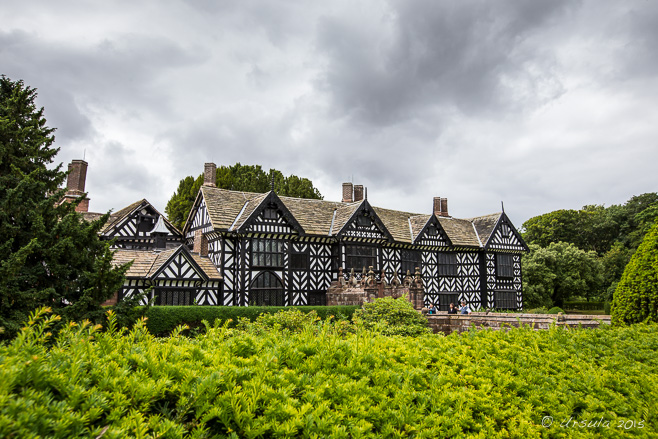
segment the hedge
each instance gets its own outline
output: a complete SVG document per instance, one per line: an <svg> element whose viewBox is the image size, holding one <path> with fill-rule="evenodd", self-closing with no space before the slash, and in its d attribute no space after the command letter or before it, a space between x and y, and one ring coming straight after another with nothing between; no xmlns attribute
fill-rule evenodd
<svg viewBox="0 0 658 439"><path fill-rule="evenodd" d="M14 341L0 345L0 438L60 438L83 437L108 439L131 438L395 438L655 438L658 431L658 355L658 325L642 324L618 328L533 331L527 328L512 328L508 331L472 331L448 336L426 335L419 337L384 336L349 323L312 322L298 331L275 330L262 332L219 327L191 339L177 335L155 339L139 321L130 331L119 330L111 317L106 332L87 324L67 326L53 341L49 335L49 322L36 315ZM356 327L354 332L340 330L345 325Z"/></svg>
<svg viewBox="0 0 658 439"><path fill-rule="evenodd" d="M565 301L564 304L563 309L568 310L603 310L605 306L605 302L598 302L590 301L592 302L572 301Z"/></svg>
<svg viewBox="0 0 658 439"><path fill-rule="evenodd" d="M207 321L212 324L217 320L224 322L230 319L229 327L234 327L240 317L253 321L262 313L274 313L284 310L295 309L307 313L314 310L323 321L330 316L337 318L350 319L359 306L302 306L288 307L266 306L235 307L229 306L152 306L146 312L147 321L146 326L150 333L158 336L167 335L178 325L185 324L192 328L203 328L202 321Z"/></svg>

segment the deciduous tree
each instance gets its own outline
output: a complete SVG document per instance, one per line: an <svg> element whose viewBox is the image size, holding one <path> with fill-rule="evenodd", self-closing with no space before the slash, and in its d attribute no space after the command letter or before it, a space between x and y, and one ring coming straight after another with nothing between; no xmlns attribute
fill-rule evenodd
<svg viewBox="0 0 658 439"><path fill-rule="evenodd" d="M569 243L559 242L544 248L534 244L530 244L530 252L523 256L523 287L525 308L531 308L541 306L549 307L554 306L563 307L565 301L572 297L577 296L589 298L601 294L601 288L603 280L602 267L601 263L594 252L586 252Z"/></svg>
<svg viewBox="0 0 658 439"><path fill-rule="evenodd" d="M293 175L286 177L279 171L275 169L271 169L266 173L260 165L244 165L237 163L231 166L220 166L216 171L216 186L225 189L248 192L263 193L270 191L272 186L272 180L274 184L274 189L278 195L301 198L322 199L320 192L315 188L310 180ZM168 218L173 224L182 229L196 197L199 189L203 183L203 175L195 179L189 176L182 179L176 192L169 201L165 209Z"/></svg>

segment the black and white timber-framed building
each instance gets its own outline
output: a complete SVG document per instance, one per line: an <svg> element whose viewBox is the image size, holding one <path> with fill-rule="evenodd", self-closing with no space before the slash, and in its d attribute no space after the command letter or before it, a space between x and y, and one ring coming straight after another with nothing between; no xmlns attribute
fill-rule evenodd
<svg viewBox="0 0 658 439"><path fill-rule="evenodd" d="M345 277L353 268L359 277L364 267L371 267L390 283L395 273L402 274L420 268L425 288L425 304L433 303L446 310L449 303L465 300L474 308L521 309L523 305L521 275L521 254L528 250L520 235L504 212L467 219L449 217L446 198L434 197L432 214L415 214L371 206L364 194L363 187L349 183L343 184L343 202L335 202L278 196L275 192L253 193L226 190L215 187L215 164L207 163L204 172L204 184L198 194L183 231L186 243L193 253L208 257L223 277L223 286L216 303L231 306L266 305L321 305L326 303L326 292L341 267Z"/></svg>
<svg viewBox="0 0 658 439"><path fill-rule="evenodd" d="M221 297L222 279L217 269L208 258L190 252L183 242L183 234L144 198L111 214L103 227L99 232L101 240L111 240L114 253L113 264L120 265L131 262L123 287L105 304L110 305L122 299L138 293L145 293L142 303L152 303L156 305L219 305L218 301ZM89 201L84 190L87 167L87 163L82 160L74 160L69 166L69 173L66 198L73 200L81 196L85 197L76 210L88 221L93 221L104 215L100 213L88 212Z"/></svg>

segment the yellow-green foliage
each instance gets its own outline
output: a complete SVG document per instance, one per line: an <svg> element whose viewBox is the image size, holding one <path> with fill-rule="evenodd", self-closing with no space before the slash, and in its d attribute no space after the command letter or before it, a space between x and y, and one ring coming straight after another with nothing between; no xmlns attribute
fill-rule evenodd
<svg viewBox="0 0 658 439"><path fill-rule="evenodd" d="M658 222L647 234L627 265L614 293L611 314L613 324L628 324L645 321L650 322L658 322Z"/></svg>
<svg viewBox="0 0 658 439"><path fill-rule="evenodd" d="M49 343L48 327L52 321L42 310L13 342L0 347L0 437L99 437L106 438L185 437L319 437L353 438L368 437L604 437L655 437L658 427L655 402L658 398L658 327L645 325L617 329L536 331L512 328L509 332L476 331L448 336L426 335L419 337L384 336L355 325L353 331L343 331L346 322L319 321L300 315L244 324L244 329L216 326L194 339L181 336L182 327L167 338L152 337L140 322L129 332L118 330L114 316L110 316L107 332L87 324L69 326ZM570 416L579 421L606 419L610 427L560 427ZM555 423L547 429L540 425L545 416L553 416ZM637 426L626 430L617 425L630 419ZM268 325L272 331L259 330Z"/></svg>

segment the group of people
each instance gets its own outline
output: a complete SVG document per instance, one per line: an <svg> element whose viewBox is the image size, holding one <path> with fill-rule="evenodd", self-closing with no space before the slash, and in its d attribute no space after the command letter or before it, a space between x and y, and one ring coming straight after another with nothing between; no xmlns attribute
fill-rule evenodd
<svg viewBox="0 0 658 439"><path fill-rule="evenodd" d="M462 314L470 314L471 312L470 308L466 301L462 300L461 302L461 306L459 309L452 303L449 304L448 314L457 314L458 312ZM431 303L428 308L428 314L437 314L437 309L435 304Z"/></svg>

